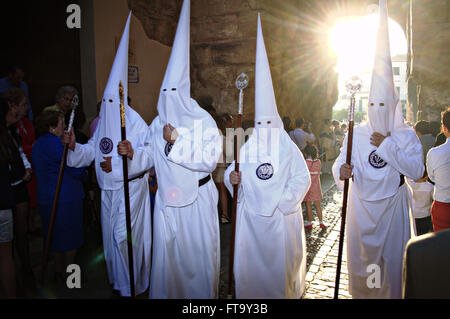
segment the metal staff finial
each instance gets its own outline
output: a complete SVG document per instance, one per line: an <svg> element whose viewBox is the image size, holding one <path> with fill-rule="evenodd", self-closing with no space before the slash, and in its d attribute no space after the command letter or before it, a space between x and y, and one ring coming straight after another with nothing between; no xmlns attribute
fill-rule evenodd
<svg viewBox="0 0 450 319"><path fill-rule="evenodd" d="M359 92L361 90L362 86L362 80L357 76L352 76L352 77L348 79L345 83L346 90L350 93L351 97L350 96L350 101L351 103L349 109L348 118L349 122L353 122L354 120L355 97L355 94Z"/></svg>
<svg viewBox="0 0 450 319"><path fill-rule="evenodd" d="M362 87L362 80L357 76L353 76L350 78L346 80L345 86L348 92L353 95L354 94L360 91Z"/></svg>
<svg viewBox="0 0 450 319"><path fill-rule="evenodd" d="M243 90L248 86L249 80L248 75L244 73L241 73L236 79L236 88L240 90L239 99L239 103L238 114L243 114Z"/></svg>
<svg viewBox="0 0 450 319"><path fill-rule="evenodd" d="M71 103L72 109L70 118L69 123L67 130L69 132L71 131L73 124L75 114L75 110L78 106L79 102L79 99L77 94L75 94L73 98Z"/></svg>

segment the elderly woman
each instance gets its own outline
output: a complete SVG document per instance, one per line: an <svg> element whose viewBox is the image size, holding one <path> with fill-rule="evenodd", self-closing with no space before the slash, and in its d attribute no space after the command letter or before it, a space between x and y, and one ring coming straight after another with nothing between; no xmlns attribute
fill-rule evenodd
<svg viewBox="0 0 450 319"><path fill-rule="evenodd" d="M66 271L66 267L74 262L77 249L83 244L83 202L84 194L82 182L87 177L85 168L73 168L65 166L51 241L50 250L55 253L55 279L59 282L64 282L64 275ZM38 191L37 195L39 208L43 224L44 241L46 240L59 171L60 164L64 148L61 141L64 131L63 113L56 111L44 111L37 120L37 129L40 136L34 144L32 152L32 158L38 185Z"/></svg>
<svg viewBox="0 0 450 319"><path fill-rule="evenodd" d="M50 111L59 111L65 113L63 114L68 113L71 109L71 107L74 96L78 94L77 90L72 86L63 86L58 89L58 90L55 97L55 104L44 108L43 112Z"/></svg>

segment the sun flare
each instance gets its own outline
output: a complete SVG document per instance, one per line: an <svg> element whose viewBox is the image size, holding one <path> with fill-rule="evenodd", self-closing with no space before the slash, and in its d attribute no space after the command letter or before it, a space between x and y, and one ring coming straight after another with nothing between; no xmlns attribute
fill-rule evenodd
<svg viewBox="0 0 450 319"><path fill-rule="evenodd" d="M370 71L373 63L376 41L378 25L378 14L372 14L363 17L351 18L337 22L330 32L330 46L333 52L338 58L336 70L339 74L347 77ZM400 54L406 54L407 50L407 45L404 33L400 25L391 19L389 19L389 27L391 54L393 56Z"/></svg>
<svg viewBox="0 0 450 319"><path fill-rule="evenodd" d="M378 13L359 17L352 17L338 21L330 31L329 35L331 54L337 57L337 63L335 70L339 75L339 96L345 95L345 89L344 84L347 79L354 75L358 76L363 80L363 84L367 89L370 84L370 76L373 65L378 27ZM404 31L398 23L389 18L388 24L389 28L390 46L392 57L398 55L407 53L407 44ZM339 100L337 104L341 104Z"/></svg>

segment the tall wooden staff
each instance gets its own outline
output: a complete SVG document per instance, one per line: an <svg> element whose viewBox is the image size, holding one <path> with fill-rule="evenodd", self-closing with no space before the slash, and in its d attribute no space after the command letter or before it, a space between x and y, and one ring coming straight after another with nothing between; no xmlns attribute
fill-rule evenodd
<svg viewBox="0 0 450 319"><path fill-rule="evenodd" d="M123 170L124 192L125 203L126 219L127 239L129 270L129 277L130 283L131 297L134 298L135 296L134 269L133 256L132 237L131 218L131 214L129 196L128 166L127 157L128 156L122 155L123 165ZM122 82L120 81L119 87L120 105L121 129L121 137L122 141L126 141L126 126L125 119L124 96L124 91Z"/></svg>
<svg viewBox="0 0 450 319"><path fill-rule="evenodd" d="M60 164L59 172L57 182L52 208L49 225L44 252L43 254L41 274L41 283L44 283L45 277L45 273L47 265L48 259L48 254L51 242L52 235L56 213L57 208L58 204L64 170L66 163L68 151L68 144L64 143L63 155ZM72 109L68 127L67 132L71 132L73 124L75 114L75 110L78 105L79 100L77 95L75 95L72 100Z"/></svg>
<svg viewBox="0 0 450 319"><path fill-rule="evenodd" d="M247 86L249 81L248 77L245 73L241 73L236 80L236 87L240 90L239 97L239 104L237 120L235 127L237 133L236 137L236 141L234 145L234 149L235 171L239 173L239 154L241 142L242 121L243 107L243 91ZM236 222L237 201L238 195L238 185L233 185L233 196L232 219L232 229L231 242L229 264L229 270L228 293L228 299L231 299L233 295L233 279L234 257L235 236Z"/></svg>
<svg viewBox="0 0 450 319"><path fill-rule="evenodd" d="M351 165L352 148L353 140L354 115L355 101L355 94L361 90L362 84L361 80L355 76L346 81L346 87L347 91L351 94L348 116L349 125L348 126L347 151L346 158L346 164ZM339 290L339 286L341 267L343 247L344 238L345 230L346 216L348 195L349 183L349 179L346 179L344 183L343 203L341 217L341 225L339 241L339 245L337 265L335 284L334 299L338 299Z"/></svg>

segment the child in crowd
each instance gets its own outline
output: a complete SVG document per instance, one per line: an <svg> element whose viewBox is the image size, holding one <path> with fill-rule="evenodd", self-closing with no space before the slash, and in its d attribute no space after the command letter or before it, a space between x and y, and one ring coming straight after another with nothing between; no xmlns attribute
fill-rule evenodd
<svg viewBox="0 0 450 319"><path fill-rule="evenodd" d="M433 227L431 217L431 206L433 202L433 194L434 186L428 182L428 178L426 168L424 175L420 180L414 181L410 178L406 178L406 181L410 188L412 192L413 202L413 216L415 220L416 231L418 236L425 234L429 232L433 232Z"/></svg>
<svg viewBox="0 0 450 319"><path fill-rule="evenodd" d="M309 143L304 149L304 155L306 159L306 163L308 168L310 172L311 180L311 185L307 193L304 198L304 202L306 202L307 220L303 226L307 229L312 229L312 203L314 203L316 210L317 215L320 223L320 228L325 229L328 227L323 223L322 216L322 211L320 201L322 198L322 192L320 182L321 162L318 158L318 150L316 146Z"/></svg>

